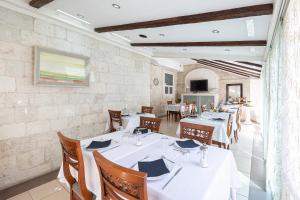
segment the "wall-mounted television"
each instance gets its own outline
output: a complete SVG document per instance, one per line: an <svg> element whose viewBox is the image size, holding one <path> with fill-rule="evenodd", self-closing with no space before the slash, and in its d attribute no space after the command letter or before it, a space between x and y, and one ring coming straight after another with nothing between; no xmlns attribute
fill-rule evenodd
<svg viewBox="0 0 300 200"><path fill-rule="evenodd" d="M190 90L193 92L201 92L208 91L208 80L206 79L204 80L191 80L190 83Z"/></svg>

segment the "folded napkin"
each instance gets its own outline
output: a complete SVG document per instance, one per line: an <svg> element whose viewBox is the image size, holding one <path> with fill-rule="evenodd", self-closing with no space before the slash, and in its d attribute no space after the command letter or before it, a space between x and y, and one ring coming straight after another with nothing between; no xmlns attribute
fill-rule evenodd
<svg viewBox="0 0 300 200"><path fill-rule="evenodd" d="M192 140L186 140L184 141L176 141L177 145L182 148L194 148L199 146L200 145L196 143Z"/></svg>
<svg viewBox="0 0 300 200"><path fill-rule="evenodd" d="M199 116L195 115L190 115L189 118L197 118Z"/></svg>
<svg viewBox="0 0 300 200"><path fill-rule="evenodd" d="M148 129L144 128L136 127L133 132L133 134L136 134L138 130L143 134L148 133Z"/></svg>
<svg viewBox="0 0 300 200"><path fill-rule="evenodd" d="M137 112L138 113L135 113L139 115L144 113L140 112Z"/></svg>
<svg viewBox="0 0 300 200"><path fill-rule="evenodd" d="M220 118L212 118L213 120L220 121L224 121L226 119Z"/></svg>
<svg viewBox="0 0 300 200"><path fill-rule="evenodd" d="M149 161L138 162L138 167L139 171L147 173L147 176L150 177L155 177L160 176L164 174L166 174L170 172L165 163L163 159L157 159L159 160Z"/></svg>
<svg viewBox="0 0 300 200"><path fill-rule="evenodd" d="M129 116L129 114L121 114L121 116Z"/></svg>
<svg viewBox="0 0 300 200"><path fill-rule="evenodd" d="M111 144L111 140L106 140L108 141L93 141L85 148L90 149L104 148L107 147Z"/></svg>

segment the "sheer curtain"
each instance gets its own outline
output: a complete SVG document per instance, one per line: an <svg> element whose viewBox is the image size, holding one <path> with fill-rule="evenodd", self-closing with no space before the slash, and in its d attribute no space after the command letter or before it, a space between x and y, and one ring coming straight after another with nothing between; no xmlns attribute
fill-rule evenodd
<svg viewBox="0 0 300 200"><path fill-rule="evenodd" d="M267 59L266 65L263 70L263 90L264 94L263 105L263 129L265 141L265 153L267 172L267 188L272 194L275 200L300 200L300 0L290 0L287 10L282 22L277 28L270 52Z"/></svg>

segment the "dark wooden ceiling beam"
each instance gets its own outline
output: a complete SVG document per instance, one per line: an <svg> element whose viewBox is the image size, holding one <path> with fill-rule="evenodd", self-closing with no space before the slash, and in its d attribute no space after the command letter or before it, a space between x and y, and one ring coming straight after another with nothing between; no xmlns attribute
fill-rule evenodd
<svg viewBox="0 0 300 200"><path fill-rule="evenodd" d="M260 75L256 74L254 74L246 72L240 70L236 70L231 68L229 68L225 66L216 64L207 60L199 59L197 59L197 61L198 63L206 65L212 67L222 69L226 71L234 73L238 73L238 74L250 77L260 78Z"/></svg>
<svg viewBox="0 0 300 200"><path fill-rule="evenodd" d="M48 4L53 1L55 0L31 0L29 3L29 5L35 8L40 8L46 5L47 4Z"/></svg>
<svg viewBox="0 0 300 200"><path fill-rule="evenodd" d="M242 76L247 77L251 77L249 75L234 71L226 69L227 68L223 68L212 65L206 63L202 63L200 60L198 63L204 65L208 67L210 67L224 71L236 74Z"/></svg>
<svg viewBox="0 0 300 200"><path fill-rule="evenodd" d="M266 40L247 40L245 41L221 41L215 42L217 41L205 42L179 42L159 43L131 43L131 46L156 47L197 47L206 46L204 47L213 46L213 47L220 46L266 46L267 42Z"/></svg>
<svg viewBox="0 0 300 200"><path fill-rule="evenodd" d="M200 59L199 61L200 61L211 64L216 65L220 67L226 68L232 70L242 73L247 74L252 76L256 76L259 77L260 75L260 73L251 72L243 70L244 69L239 69L226 65L222 64L212 61L204 59Z"/></svg>
<svg viewBox="0 0 300 200"><path fill-rule="evenodd" d="M253 62L241 61L236 61L236 62L244 64L253 66L262 68L262 65L261 64L251 63Z"/></svg>
<svg viewBox="0 0 300 200"><path fill-rule="evenodd" d="M249 67L245 67L247 66L240 65L233 63L221 60L214 60L214 61L225 64L231 66L233 66L237 68L250 70L253 71L260 73L261 73L261 69L256 69Z"/></svg>
<svg viewBox="0 0 300 200"><path fill-rule="evenodd" d="M126 24L95 28L95 31L99 33L108 32L130 30L145 28L152 28L169 26L196 23L200 23L204 22L224 20L240 18L256 16L269 15L273 13L273 4L261 4L263 5L258 5L243 7L224 10L198 14L183 16L169 18L154 20L142 22L130 23Z"/></svg>

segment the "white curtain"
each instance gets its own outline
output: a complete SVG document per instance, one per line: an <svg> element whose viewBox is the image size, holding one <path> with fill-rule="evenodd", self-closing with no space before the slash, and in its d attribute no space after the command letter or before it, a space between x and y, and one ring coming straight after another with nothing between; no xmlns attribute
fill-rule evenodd
<svg viewBox="0 0 300 200"><path fill-rule="evenodd" d="M275 37L272 44L272 48L269 53L266 65L263 70L263 90L264 94L263 105L263 130L265 141L265 155L267 166L267 187L272 194L275 200L300 200L300 0L290 0L289 6L282 22L277 28Z"/></svg>

